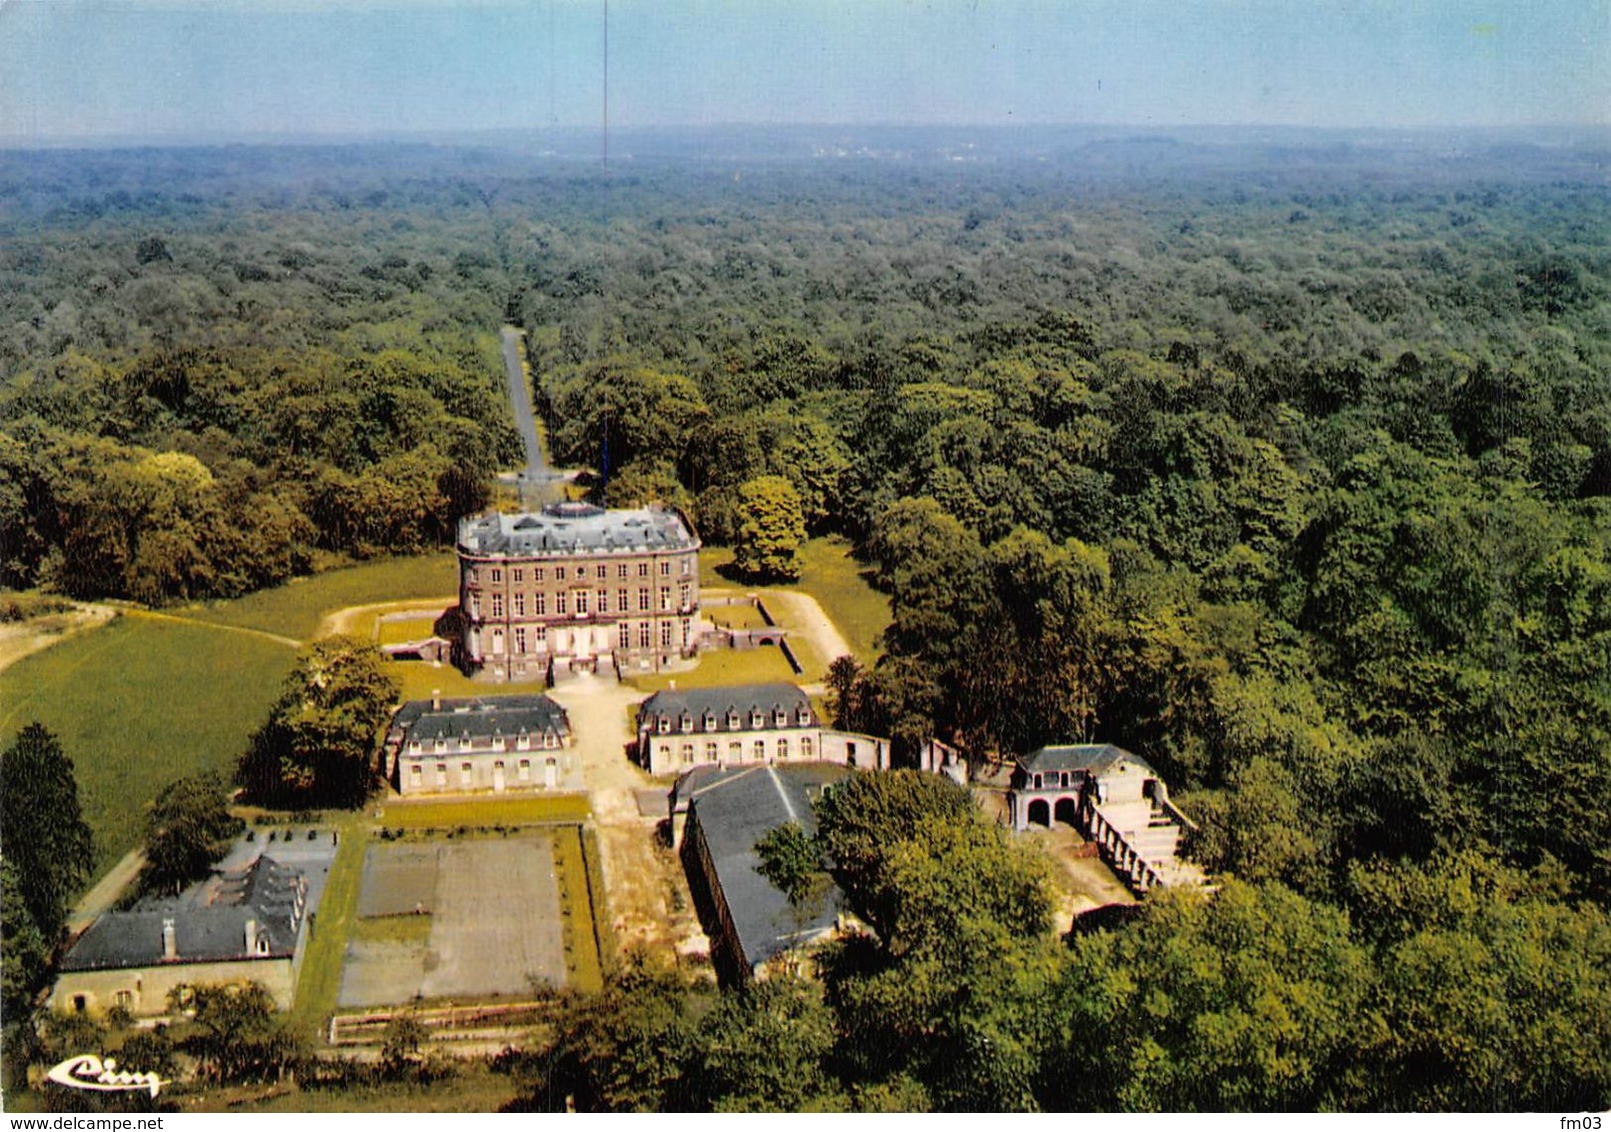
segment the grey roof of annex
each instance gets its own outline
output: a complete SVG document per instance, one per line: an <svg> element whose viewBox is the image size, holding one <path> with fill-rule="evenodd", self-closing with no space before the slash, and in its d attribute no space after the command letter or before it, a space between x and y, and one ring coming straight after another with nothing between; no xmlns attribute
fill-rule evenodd
<svg viewBox="0 0 1611 1132"><path fill-rule="evenodd" d="M517 736L521 734L556 734L562 737L570 734L567 712L547 695L537 694L406 702L395 714L391 725L393 729L407 729L409 741L429 741L441 738L468 738L472 740L499 736Z"/></svg>
<svg viewBox="0 0 1611 1132"><path fill-rule="evenodd" d="M744 959L752 968L798 943L796 932L812 937L835 923L840 895L836 885L829 888L822 902L805 923L798 925L785 895L758 871L760 860L754 845L770 831L790 821L797 822L809 836L816 828L812 802L825 788L846 778L851 771L837 765L805 763L785 766L698 767L681 778L674 789L678 804L688 804L701 829L730 912Z"/></svg>
<svg viewBox="0 0 1611 1132"><path fill-rule="evenodd" d="M101 915L67 953L60 966L63 971L133 968L168 963L186 963L290 957L294 953L306 894L306 880L301 871L262 855L240 869L218 872L175 897L145 898L126 911L111 911ZM268 941L267 953L246 951L246 922L254 920L257 939ZM164 958L164 925L173 922L176 958Z"/></svg>
<svg viewBox="0 0 1611 1132"><path fill-rule="evenodd" d="M699 542L679 511L654 504L646 508L608 510L585 503L569 502L546 505L540 512L490 513L464 519L459 523L458 544L463 553L480 556L554 557L578 554L645 553L698 548Z"/></svg>
<svg viewBox="0 0 1611 1132"><path fill-rule="evenodd" d="M728 713L739 715L739 731L751 730L750 714L758 711L767 717L767 728L773 727L773 714L780 709L787 714L787 727L801 726L798 714L803 708L809 715L809 726L817 723L809 698L803 690L792 684L779 682L688 689L684 690L667 689L657 692L642 703L638 715L640 726L665 716L678 721L686 711L698 731L726 731ZM707 715L714 717L714 727L708 729L703 725Z"/></svg>
<svg viewBox="0 0 1611 1132"><path fill-rule="evenodd" d="M1099 775L1121 759L1126 759L1150 771L1150 765L1143 758L1112 744L1087 744L1043 747L1018 759L1018 765L1028 772L1069 771L1082 771L1092 776Z"/></svg>

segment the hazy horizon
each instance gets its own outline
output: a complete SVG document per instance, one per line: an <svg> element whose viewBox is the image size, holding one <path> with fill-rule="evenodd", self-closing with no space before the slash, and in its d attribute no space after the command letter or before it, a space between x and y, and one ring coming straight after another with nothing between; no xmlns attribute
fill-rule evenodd
<svg viewBox="0 0 1611 1132"><path fill-rule="evenodd" d="M611 131L683 126L1082 126L1178 129L1227 126L1413 130L1606 126L1611 120L1611 0L1316 0L1301 7L1272 0L1179 0L1175 3L1031 0L950 2L821 0L760 5L728 0L608 2L608 123ZM0 137L13 144L194 139L338 138L602 128L605 121L605 0L215 0L0 0Z"/></svg>

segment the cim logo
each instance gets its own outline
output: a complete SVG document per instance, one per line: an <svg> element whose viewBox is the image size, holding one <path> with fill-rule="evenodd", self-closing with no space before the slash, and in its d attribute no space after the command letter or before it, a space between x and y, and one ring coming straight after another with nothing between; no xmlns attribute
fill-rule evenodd
<svg viewBox="0 0 1611 1132"><path fill-rule="evenodd" d="M83 1090L109 1092L134 1091L148 1091L152 1099L157 1096L162 1085L168 1084L155 1073L147 1073L120 1071L115 1060L111 1058L103 1060L95 1055L80 1055L68 1059L51 1068L46 1075L47 1080L66 1087Z"/></svg>

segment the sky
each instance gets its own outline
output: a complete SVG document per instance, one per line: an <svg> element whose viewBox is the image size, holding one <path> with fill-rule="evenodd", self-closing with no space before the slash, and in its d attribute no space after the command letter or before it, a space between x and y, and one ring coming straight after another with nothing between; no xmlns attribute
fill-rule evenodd
<svg viewBox="0 0 1611 1132"><path fill-rule="evenodd" d="M1286 125L1336 127L1611 125L1611 0L0 0L0 138L15 142L391 134L601 126L607 88L609 128L696 124L962 124Z"/></svg>

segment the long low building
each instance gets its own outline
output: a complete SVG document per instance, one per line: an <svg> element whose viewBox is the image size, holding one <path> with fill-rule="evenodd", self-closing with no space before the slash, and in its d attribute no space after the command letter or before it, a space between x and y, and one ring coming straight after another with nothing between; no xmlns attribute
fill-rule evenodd
<svg viewBox="0 0 1611 1132"><path fill-rule="evenodd" d="M251 981L263 984L281 1011L291 1007L306 940L310 903L318 900L304 872L265 853L243 865L216 871L205 881L175 897L143 899L127 910L107 912L98 918L64 955L48 1006L59 1011L100 1015L119 1007L135 1018L169 1015L171 992L178 987Z"/></svg>
<svg viewBox="0 0 1611 1132"><path fill-rule="evenodd" d="M679 689L673 687L654 694L641 704L637 716L637 760L653 775L681 773L697 766L730 766L762 763L829 762L861 769L888 769L890 755L888 740L824 727L805 691L786 682Z"/></svg>
<svg viewBox="0 0 1611 1132"><path fill-rule="evenodd" d="M399 708L391 722L385 743L386 773L403 796L427 794L561 789L570 770L571 731L566 711L550 697L541 694L411 701Z"/></svg>
<svg viewBox="0 0 1611 1132"><path fill-rule="evenodd" d="M813 799L850 773L842 766L818 762L787 765L701 766L680 777L669 797L672 822L695 901L712 942L712 962L724 983L739 984L764 975L773 962L834 932L840 913L840 890L828 883L819 900L797 908L756 869L761 862L754 845L769 832L794 821L809 835L815 831Z"/></svg>

